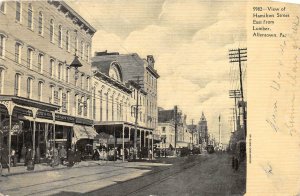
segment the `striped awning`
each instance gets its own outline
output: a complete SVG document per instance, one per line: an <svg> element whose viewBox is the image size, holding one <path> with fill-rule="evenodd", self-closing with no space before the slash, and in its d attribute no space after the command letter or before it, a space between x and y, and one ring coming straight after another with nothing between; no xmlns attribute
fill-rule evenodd
<svg viewBox="0 0 300 196"><path fill-rule="evenodd" d="M90 126L78 125L75 124L73 127L74 133L75 138L77 138L77 140L82 139L93 139L98 135L94 128Z"/></svg>

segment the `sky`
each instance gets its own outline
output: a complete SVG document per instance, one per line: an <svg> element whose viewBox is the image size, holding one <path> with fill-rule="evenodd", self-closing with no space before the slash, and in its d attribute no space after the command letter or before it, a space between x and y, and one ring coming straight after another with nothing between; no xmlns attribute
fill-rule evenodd
<svg viewBox="0 0 300 196"><path fill-rule="evenodd" d="M155 68L161 76L158 80L158 106L166 109L170 109L177 105L182 112L187 115L187 123L198 122L203 111L207 119L209 132L218 138L219 125L218 118L221 114L222 143L228 143L232 126L230 122L234 100L229 98L228 91L238 88L238 64L229 64L228 55L228 50L246 46L246 2L242 1L226 0L227 2L220 0L115 0L72 0L66 2L94 27L98 30L93 38L93 51L104 51L125 53L137 53L143 58L150 54L155 57Z"/></svg>

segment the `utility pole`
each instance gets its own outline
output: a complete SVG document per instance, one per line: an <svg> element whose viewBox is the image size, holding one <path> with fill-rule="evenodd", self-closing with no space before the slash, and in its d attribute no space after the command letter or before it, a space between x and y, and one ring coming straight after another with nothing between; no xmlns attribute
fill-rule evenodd
<svg viewBox="0 0 300 196"><path fill-rule="evenodd" d="M219 115L219 148L221 145L221 121L220 123L221 119L221 115Z"/></svg>
<svg viewBox="0 0 300 196"><path fill-rule="evenodd" d="M139 103L139 91L141 87L140 88L140 84L141 80L140 81L141 76L138 76L134 77L138 79L136 81L137 87L137 91L136 102L135 115L136 113L135 118L135 124L134 139L134 149L136 149L137 145L137 129L138 119Z"/></svg>
<svg viewBox="0 0 300 196"><path fill-rule="evenodd" d="M174 118L175 132L175 153L177 157L177 117L178 119L177 112L178 109L176 104L174 107Z"/></svg>
<svg viewBox="0 0 300 196"><path fill-rule="evenodd" d="M194 137L193 139L194 133L194 129L193 125L194 119L192 119L192 148L193 150L194 142Z"/></svg>
<svg viewBox="0 0 300 196"><path fill-rule="evenodd" d="M241 91L239 90L229 90L229 96L230 98L234 98L235 104L234 103L235 117L235 122L237 123L238 120L237 115L237 99L241 98Z"/></svg>
<svg viewBox="0 0 300 196"><path fill-rule="evenodd" d="M233 63L238 62L239 64L240 83L240 88L242 101L243 117L243 121L245 133L245 138L247 135L247 131L246 116L246 112L244 98L243 86L242 77L242 70L241 66L242 62L247 61L247 48L239 48L237 49L229 50L229 57L230 63Z"/></svg>

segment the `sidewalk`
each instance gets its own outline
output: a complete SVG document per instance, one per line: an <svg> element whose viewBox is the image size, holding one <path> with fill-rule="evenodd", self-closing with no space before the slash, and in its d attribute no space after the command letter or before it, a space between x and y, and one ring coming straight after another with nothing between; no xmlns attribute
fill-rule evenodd
<svg viewBox="0 0 300 196"><path fill-rule="evenodd" d="M45 163L39 164L35 164L34 170L30 171L27 170L27 166L23 166L11 167L10 169L10 173L8 173L8 169L7 168L3 168L2 172L2 176L10 176L23 174L30 173L34 173L41 172L58 170L75 168L90 167L102 165L106 165L119 164L123 163L122 160L112 161L98 160L100 161L89 160L91 161L82 161L76 164L72 167L68 167L63 165L60 165L53 167L50 166ZM124 163L127 162L126 160Z"/></svg>

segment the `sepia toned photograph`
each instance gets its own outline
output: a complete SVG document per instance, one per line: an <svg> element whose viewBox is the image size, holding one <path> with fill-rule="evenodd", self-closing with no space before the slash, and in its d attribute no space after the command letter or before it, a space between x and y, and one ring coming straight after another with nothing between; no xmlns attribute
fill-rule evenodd
<svg viewBox="0 0 300 196"><path fill-rule="evenodd" d="M231 0L126 0L6 1L0 0L0 195L103 195L200 196L285 195L296 195L300 193L299 186L299 110L297 72L299 59L298 32L300 7L296 5L269 2L261 3Z"/></svg>

